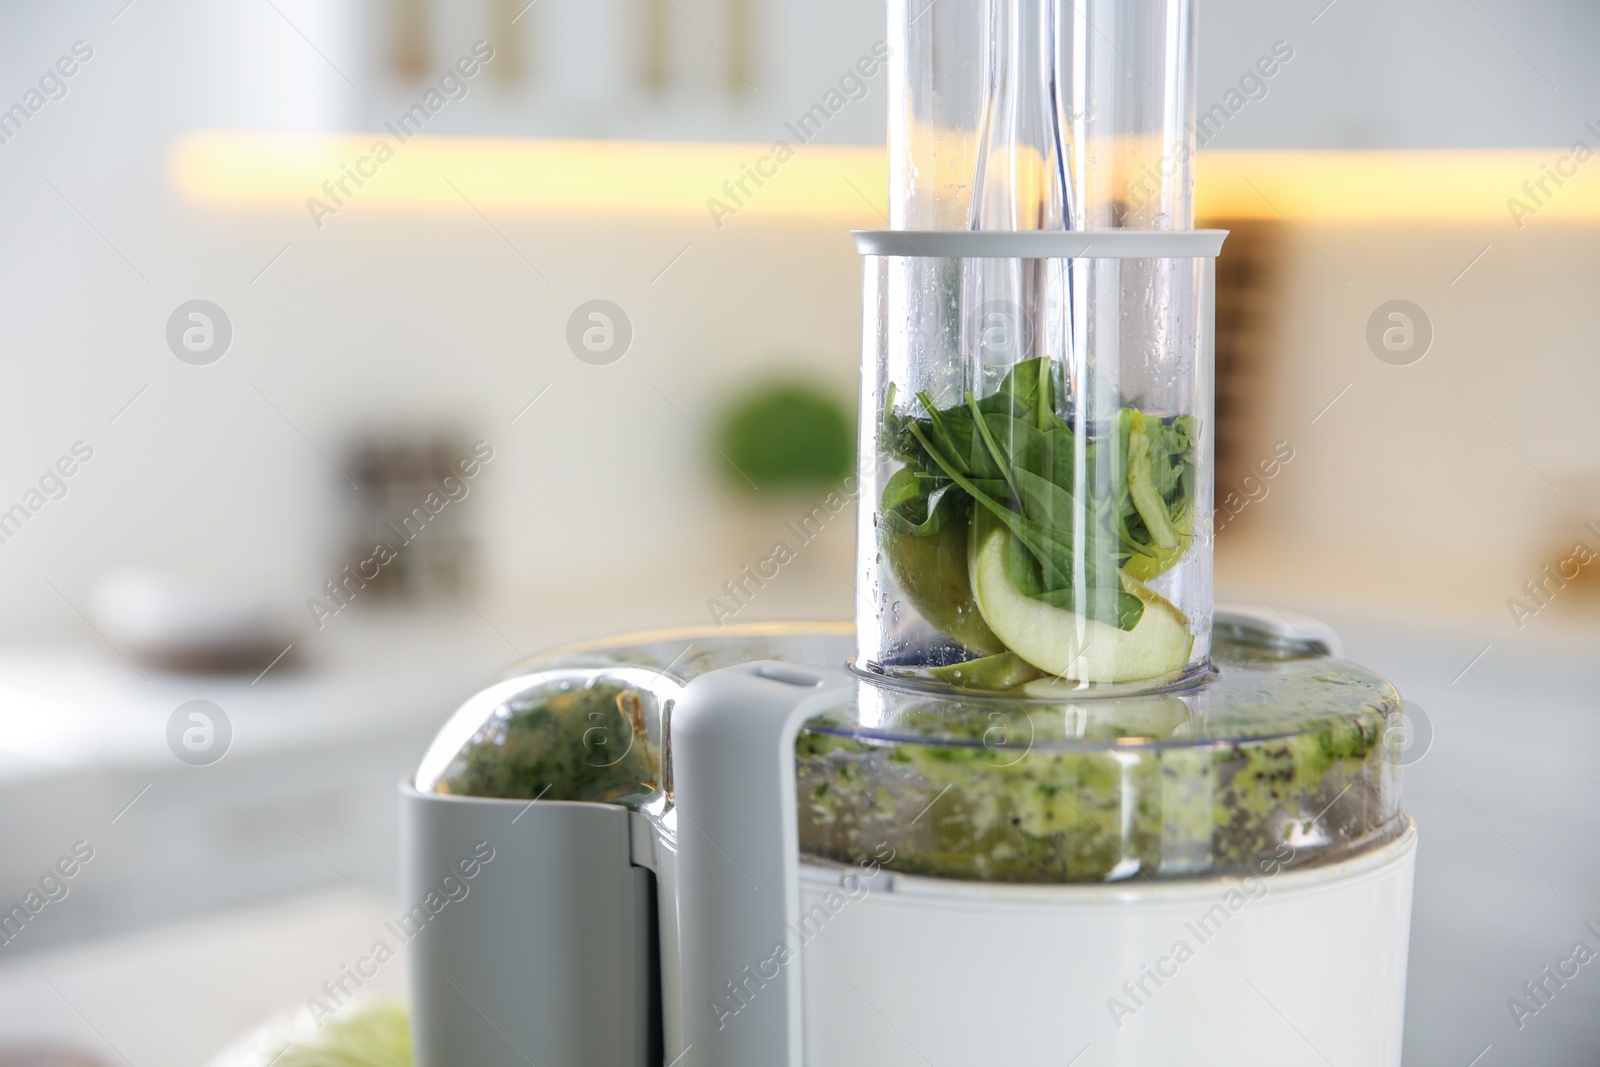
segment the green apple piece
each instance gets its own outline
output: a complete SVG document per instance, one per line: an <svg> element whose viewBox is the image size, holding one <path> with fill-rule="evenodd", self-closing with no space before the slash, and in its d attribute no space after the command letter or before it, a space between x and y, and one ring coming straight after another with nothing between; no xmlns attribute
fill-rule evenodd
<svg viewBox="0 0 1600 1067"><path fill-rule="evenodd" d="M1123 587L1146 606L1132 630L1123 630L1027 596L1012 584L1005 561L1011 534L1003 526L984 524L971 548L970 569L975 600L985 622L1006 646L1027 662L1049 674L1072 681L1104 683L1152 679L1178 671L1187 661L1193 642L1186 618L1166 599L1124 575Z"/></svg>
<svg viewBox="0 0 1600 1067"><path fill-rule="evenodd" d="M951 685L984 690L1009 690L1040 678L1042 672L1014 653L1006 652L933 669L929 673L939 680Z"/></svg>
<svg viewBox="0 0 1600 1067"><path fill-rule="evenodd" d="M1081 716L1082 729L1096 736L1144 737L1155 738L1171 737L1192 718L1189 708L1182 700L1174 696L1125 697L1113 700L1086 699L1082 683L1070 683L1049 676L1025 683L1020 689L1020 694L1030 699L1051 700Z"/></svg>
<svg viewBox="0 0 1600 1067"><path fill-rule="evenodd" d="M969 520L953 517L931 535L923 536L886 526L881 536L882 550L905 599L930 624L972 652L985 656L1005 652L1005 647L991 629L977 607L969 577Z"/></svg>
<svg viewBox="0 0 1600 1067"><path fill-rule="evenodd" d="M1187 553L1192 540L1189 528L1175 528L1180 538L1171 546L1157 549L1154 555L1147 555L1140 553L1133 553L1123 568L1124 573L1132 579L1142 582L1153 580L1168 570Z"/></svg>

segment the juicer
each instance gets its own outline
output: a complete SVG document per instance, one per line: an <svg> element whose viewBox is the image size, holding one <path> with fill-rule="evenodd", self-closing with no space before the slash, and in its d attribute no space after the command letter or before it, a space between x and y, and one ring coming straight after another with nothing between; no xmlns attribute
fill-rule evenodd
<svg viewBox="0 0 1600 1067"><path fill-rule="evenodd" d="M1192 229L1193 10L1190 1L891 0L890 230L856 233L865 286L855 625L762 624L633 635L544 654L465 702L440 731L402 794L402 874L417 1064L711 1067L970 1064L1399 1064L1416 832L1400 801L1401 700L1386 680L1342 658L1338 636L1312 620L1253 609L1212 608L1212 286L1225 233Z"/></svg>

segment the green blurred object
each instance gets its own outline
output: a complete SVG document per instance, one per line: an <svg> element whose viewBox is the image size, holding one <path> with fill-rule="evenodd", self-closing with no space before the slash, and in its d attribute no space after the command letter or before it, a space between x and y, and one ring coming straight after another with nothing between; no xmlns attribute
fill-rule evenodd
<svg viewBox="0 0 1600 1067"><path fill-rule="evenodd" d="M319 1031L291 1042L276 1062L276 1067L412 1067L413 1061L408 1010L404 1002L382 1001L354 1006L349 1011L327 1020Z"/></svg>
<svg viewBox="0 0 1600 1067"><path fill-rule="evenodd" d="M727 472L733 483L748 490L752 485L760 491L835 487L853 472L855 460L854 429L847 407L826 387L794 377L762 383L736 396L726 408L719 424L717 446L734 469Z"/></svg>
<svg viewBox="0 0 1600 1067"><path fill-rule="evenodd" d="M374 999L351 1002L323 1018L315 1018L304 1009L278 1017L240 1040L209 1062L208 1067L414 1067L407 1005L400 1000Z"/></svg>

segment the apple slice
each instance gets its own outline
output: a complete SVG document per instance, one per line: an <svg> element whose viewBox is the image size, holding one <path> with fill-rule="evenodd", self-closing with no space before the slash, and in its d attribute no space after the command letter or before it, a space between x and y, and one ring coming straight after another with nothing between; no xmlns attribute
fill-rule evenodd
<svg viewBox="0 0 1600 1067"><path fill-rule="evenodd" d="M968 521L960 516L950 518L938 532L928 536L917 536L908 532L885 527L881 540L884 556L905 598L927 622L974 653L987 657L1004 652L1004 646L986 625L973 599L968 569L970 559Z"/></svg>
<svg viewBox="0 0 1600 1067"><path fill-rule="evenodd" d="M973 524L970 569L974 594L981 614L991 630L1013 652L1037 668L1061 678L1082 682L1124 682L1155 678L1181 670L1194 644L1186 618L1166 599L1123 575L1124 588L1146 606L1132 630L1123 630L1027 596L1012 584L1005 561L1011 533L998 523Z"/></svg>

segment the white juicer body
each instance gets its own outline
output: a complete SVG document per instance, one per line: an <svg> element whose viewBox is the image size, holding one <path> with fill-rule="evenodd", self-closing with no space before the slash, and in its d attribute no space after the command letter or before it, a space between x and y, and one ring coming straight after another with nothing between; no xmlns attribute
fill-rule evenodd
<svg viewBox="0 0 1600 1067"><path fill-rule="evenodd" d="M418 1067L511 1067L531 1061L577 1067L924 1067L928 1064L991 1063L1008 1067L1353 1064L1399 1067L1416 834L1409 824L1393 839L1341 861L1294 868L1292 841L1245 876L1067 885L1008 885L911 876L880 868L800 862L792 753L803 722L851 698L857 682L846 674L769 661L713 671L688 683L672 716L673 807L654 814L598 803L500 800L403 791L403 891L419 901L453 859L487 840L497 853L467 899L438 915L411 943Z"/></svg>
<svg viewBox="0 0 1600 1067"><path fill-rule="evenodd" d="M808 1066L857 1063L886 1067L925 1067L929 1063L996 1063L1009 1067L1223 1065L1324 1066L1328 1063L1399 1067L1416 832L1408 829L1398 840L1346 863L1239 879L1049 887L989 885L887 875L879 885L819 868L802 868L802 925L818 929L805 948L805 1061Z"/></svg>
<svg viewBox="0 0 1600 1067"><path fill-rule="evenodd" d="M892 874L875 865L830 868L772 854L794 840L769 827L761 840L719 837L700 813L693 831L677 823L678 852L667 862L701 864L722 889L720 908L710 913L681 897L676 901L679 939L702 947L684 967L673 1013L682 1012L683 1031L667 1030L667 1061L687 1049L683 1064L786 1063L775 1055L794 1031L767 1030L799 978L803 1057L789 1065L915 1067L944 1062L1056 1067L1069 1062L1165 1067L1174 1063L1290 1067L1343 1063L1399 1067L1416 834L1409 825L1395 840L1342 862L1291 870L1292 842L1245 876L1062 886L977 883ZM675 720L699 723L692 736L729 736L731 722L769 721L744 739L774 746L765 760L754 751L686 765L675 729L678 804L713 802L746 812L763 809L768 789L751 773L774 763L772 786L787 782L779 826L794 827L792 777L785 772L801 708L809 718L851 687L847 680L796 686L809 671L781 665L783 682L765 664L709 674L690 684ZM782 871L799 899L777 923L778 894L759 890L761 870ZM738 923L747 924L746 948L727 956ZM729 1041L748 1051L728 1060L711 1052ZM662 926L672 921L673 900L662 894ZM681 893L692 883L679 868L675 880ZM715 916L709 930L689 912Z"/></svg>

